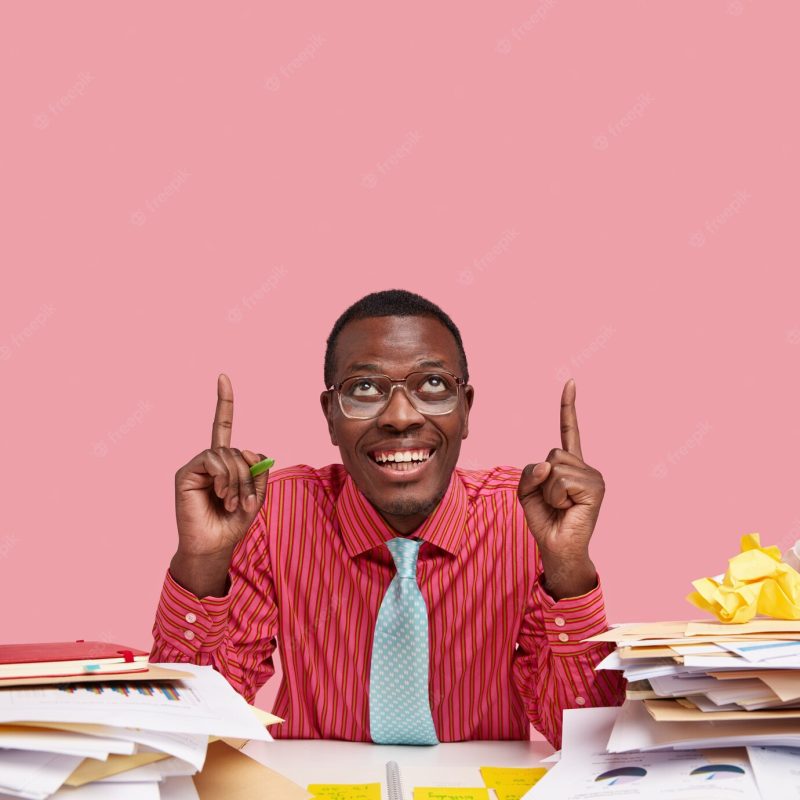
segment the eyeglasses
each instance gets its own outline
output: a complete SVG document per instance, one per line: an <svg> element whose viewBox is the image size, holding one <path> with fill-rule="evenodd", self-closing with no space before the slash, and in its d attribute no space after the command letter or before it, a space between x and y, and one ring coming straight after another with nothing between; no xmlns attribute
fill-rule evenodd
<svg viewBox="0 0 800 800"><path fill-rule="evenodd" d="M464 380L447 371L419 371L410 373L402 380L394 380L385 375L353 376L329 388L337 393L341 410L344 416L353 419L370 419L378 416L383 412L390 402L395 386L402 385L409 400L418 412L427 415L440 415L452 412L457 406L460 386L466 385Z"/></svg>

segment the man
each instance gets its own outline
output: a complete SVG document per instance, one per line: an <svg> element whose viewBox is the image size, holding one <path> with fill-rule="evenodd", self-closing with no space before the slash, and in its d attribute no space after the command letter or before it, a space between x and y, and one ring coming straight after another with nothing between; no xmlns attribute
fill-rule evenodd
<svg viewBox="0 0 800 800"><path fill-rule="evenodd" d="M580 641L606 629L602 592L587 549L605 490L601 474L583 461L576 414L574 381L568 381L561 396L561 448L521 470L507 466L467 471L455 468L474 398L460 332L440 307L411 292L392 290L367 295L342 314L328 337L321 404L333 445L339 446L342 462L317 469L302 464L251 477L249 468L265 456L230 447L234 397L228 377L220 374L211 445L176 472L176 509L179 543L165 580L153 630L152 660L213 664L249 702L274 671L272 654L277 645L284 671L273 711L287 721L270 729L275 738L324 738L423 744L471 739L528 739L530 723L559 748L563 708L619 704L625 696L620 673L592 669L611 646ZM525 404L509 364L508 381L498 388L504 401Z"/></svg>

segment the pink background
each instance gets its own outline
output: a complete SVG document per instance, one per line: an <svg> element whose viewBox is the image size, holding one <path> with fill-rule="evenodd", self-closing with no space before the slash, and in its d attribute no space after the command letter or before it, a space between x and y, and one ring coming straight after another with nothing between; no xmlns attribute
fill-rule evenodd
<svg viewBox="0 0 800 800"><path fill-rule="evenodd" d="M608 486L592 549L613 621L697 616L684 599L694 578L723 571L747 531L786 549L800 534L797 469L800 337L797 225L798 200L797 3L732 0L686 3L533 1L476 7L461 4L264 7L260 3L22 4L5 7L0 36L3 115L0 355L4 428L0 570L3 641L105 638L147 648L159 589L175 544L173 480L176 469L209 444L217 372L231 375L237 401L233 445L267 452L281 465L338 462L318 405L325 337L343 308L370 290L407 287L442 305L463 331L476 399L460 464L471 467L541 461L559 441L558 404L563 381L574 375L585 459L603 472Z"/></svg>

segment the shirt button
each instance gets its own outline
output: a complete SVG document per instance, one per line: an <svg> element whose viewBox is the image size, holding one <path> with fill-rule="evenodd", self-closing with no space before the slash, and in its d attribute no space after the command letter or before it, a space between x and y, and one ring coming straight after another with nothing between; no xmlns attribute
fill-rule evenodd
<svg viewBox="0 0 800 800"><path fill-rule="evenodd" d="M562 617L556 617L554 620L555 625L562 627L565 625L565 619Z"/></svg>
<svg viewBox="0 0 800 800"><path fill-rule="evenodd" d="M563 632L559 633L558 638L561 642L565 642L569 641L569 637L567 633Z"/></svg>
<svg viewBox="0 0 800 800"><path fill-rule="evenodd" d="M185 615L185 619L187 623L192 623L196 622L196 618L197 619L195 614L191 612L190 612Z"/></svg>
<svg viewBox="0 0 800 800"><path fill-rule="evenodd" d="M576 696L575 701L576 704L581 706L585 705L585 698L581 696Z"/></svg>
<svg viewBox="0 0 800 800"><path fill-rule="evenodd" d="M190 630L186 630L184 633L184 637L188 640L192 640L195 636L194 632Z"/></svg>

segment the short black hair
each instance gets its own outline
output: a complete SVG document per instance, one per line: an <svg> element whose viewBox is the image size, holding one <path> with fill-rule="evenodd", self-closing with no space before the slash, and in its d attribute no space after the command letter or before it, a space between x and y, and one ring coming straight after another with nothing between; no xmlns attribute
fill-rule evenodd
<svg viewBox="0 0 800 800"><path fill-rule="evenodd" d="M336 321L327 340L324 364L324 380L326 388L334 384L334 363L335 347L339 334L346 324L355 320L388 316L410 316L431 317L437 319L451 332L457 345L461 375L465 383L469 382L467 360L459 330L450 317L437 305L418 294L400 289L392 289L371 293L361 298L346 309Z"/></svg>

